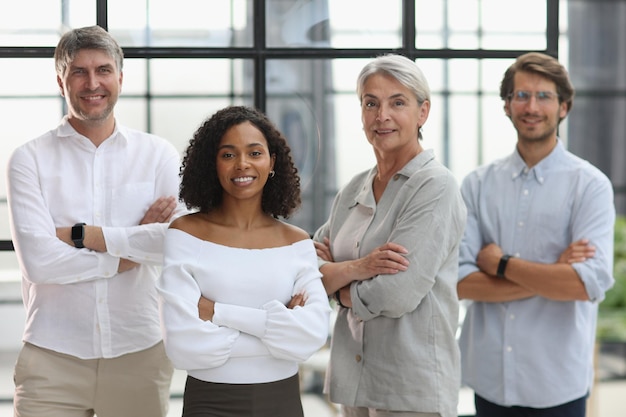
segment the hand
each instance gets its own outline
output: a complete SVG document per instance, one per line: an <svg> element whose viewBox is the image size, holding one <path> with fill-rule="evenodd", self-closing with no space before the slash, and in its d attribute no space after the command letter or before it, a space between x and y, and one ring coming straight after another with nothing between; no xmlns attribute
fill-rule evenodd
<svg viewBox="0 0 626 417"><path fill-rule="evenodd" d="M124 258L120 258L120 261L118 267L118 273L124 272L134 268L140 264L137 263Z"/></svg>
<svg viewBox="0 0 626 417"><path fill-rule="evenodd" d="M590 245L588 239L581 239L570 244L563 252L559 257L556 263L566 263L570 264L574 263L583 262L587 259L595 256L595 246Z"/></svg>
<svg viewBox="0 0 626 417"><path fill-rule="evenodd" d="M71 231L72 227L57 227L56 230L56 235L58 239L62 241L71 246L75 246L71 238Z"/></svg>
<svg viewBox="0 0 626 417"><path fill-rule="evenodd" d="M485 273L492 276L496 276L499 263L503 255L502 249L498 245L491 243L482 248L478 254L476 261L477 266Z"/></svg>
<svg viewBox="0 0 626 417"><path fill-rule="evenodd" d="M205 321L211 321L214 315L214 310L215 302L206 298L202 296L199 299L198 304L199 318Z"/></svg>
<svg viewBox="0 0 626 417"><path fill-rule="evenodd" d="M365 280L381 274L394 274L398 272L407 270L409 263L405 256L409 252L402 246L391 242L383 245L375 249L368 255L355 261L355 271L354 280Z"/></svg>
<svg viewBox="0 0 626 417"><path fill-rule="evenodd" d="M168 197L159 197L150 207L147 211L142 219L139 224L162 223L169 222L173 214L176 207L176 201L175 197L172 196Z"/></svg>
<svg viewBox="0 0 626 417"><path fill-rule="evenodd" d="M330 250L330 244L329 240L326 236L323 240L323 243L315 241L314 242L317 254L318 257L328 262L334 262L334 260L332 254Z"/></svg>
<svg viewBox="0 0 626 417"><path fill-rule="evenodd" d="M300 306L301 307L305 305L307 298L305 294L303 293L300 293L293 295L291 299L287 305L287 308L292 309L296 307L296 306Z"/></svg>

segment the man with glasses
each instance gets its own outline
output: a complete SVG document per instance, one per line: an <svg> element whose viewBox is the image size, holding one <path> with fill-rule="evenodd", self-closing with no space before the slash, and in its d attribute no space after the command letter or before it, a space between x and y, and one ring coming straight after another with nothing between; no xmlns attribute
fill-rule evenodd
<svg viewBox="0 0 626 417"><path fill-rule="evenodd" d="M574 93L567 71L556 59L542 53L528 53L519 57L505 72L500 91L505 113L517 131L516 150L509 156L477 169L465 178L462 185L462 194L468 209L468 222L461 245L458 293L461 299L470 300L460 339L463 381L475 391L476 417L541 416L585 417L586 401L593 383L593 355L598 304L612 285L613 241L615 214L612 185L601 171L568 151L557 135L558 126L571 109Z"/></svg>

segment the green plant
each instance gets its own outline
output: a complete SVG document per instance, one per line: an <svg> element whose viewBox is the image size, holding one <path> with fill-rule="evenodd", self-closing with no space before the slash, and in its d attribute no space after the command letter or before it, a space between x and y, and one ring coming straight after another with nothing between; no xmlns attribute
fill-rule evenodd
<svg viewBox="0 0 626 417"><path fill-rule="evenodd" d="M606 293L606 297L599 306L599 313L597 337L602 340L615 340L626 341L626 216L617 216L615 227L614 248L614 271L615 285Z"/></svg>

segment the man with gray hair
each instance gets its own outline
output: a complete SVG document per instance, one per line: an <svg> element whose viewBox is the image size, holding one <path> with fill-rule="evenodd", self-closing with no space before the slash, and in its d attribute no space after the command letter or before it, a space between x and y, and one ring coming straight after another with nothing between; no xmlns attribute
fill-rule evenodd
<svg viewBox="0 0 626 417"><path fill-rule="evenodd" d="M65 98L68 112L57 127L17 148L10 158L8 170L8 199L12 236L22 275L22 291L26 317L23 345L16 364L14 408L16 417L86 417L150 417L167 416L169 390L173 368L165 353L162 342L155 285L162 259L163 238L170 221L186 210L176 202L180 157L175 148L162 138L122 126L115 120L114 111L122 85L123 52L115 40L102 28L93 26L70 30L61 37L54 54L59 92Z"/></svg>

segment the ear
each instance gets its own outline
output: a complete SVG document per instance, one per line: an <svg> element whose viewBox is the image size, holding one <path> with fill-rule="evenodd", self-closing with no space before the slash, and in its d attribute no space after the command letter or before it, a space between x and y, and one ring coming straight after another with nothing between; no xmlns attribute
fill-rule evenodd
<svg viewBox="0 0 626 417"><path fill-rule="evenodd" d="M431 104L429 100L425 100L420 106L419 111L419 121L418 126L423 126L428 118Z"/></svg>
<svg viewBox="0 0 626 417"><path fill-rule="evenodd" d="M119 80L120 92L122 91L123 77L123 71L120 71Z"/></svg>
<svg viewBox="0 0 626 417"><path fill-rule="evenodd" d="M276 154L274 153L272 154L271 155L270 170L273 170L274 168L275 163L276 159Z"/></svg>
<svg viewBox="0 0 626 417"><path fill-rule="evenodd" d="M57 84L58 84L61 96L65 97L64 88L64 86L63 81L59 75L57 75Z"/></svg>
<svg viewBox="0 0 626 417"><path fill-rule="evenodd" d="M511 118L510 101L511 100L507 100L509 99L505 100L503 107L505 114L507 117Z"/></svg>
<svg viewBox="0 0 626 417"><path fill-rule="evenodd" d="M559 118L560 120L564 119L567 115L568 114L567 103L563 102L561 102L559 108Z"/></svg>

